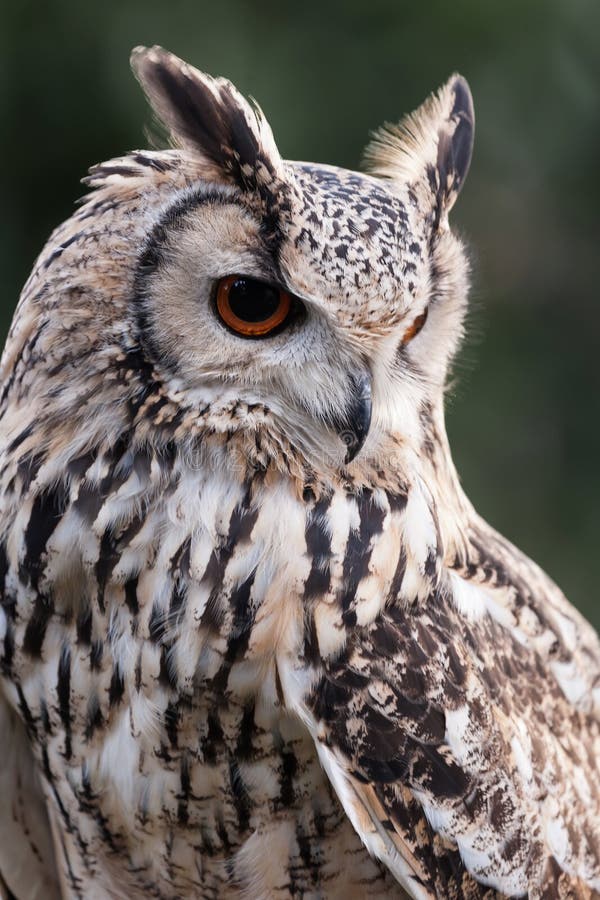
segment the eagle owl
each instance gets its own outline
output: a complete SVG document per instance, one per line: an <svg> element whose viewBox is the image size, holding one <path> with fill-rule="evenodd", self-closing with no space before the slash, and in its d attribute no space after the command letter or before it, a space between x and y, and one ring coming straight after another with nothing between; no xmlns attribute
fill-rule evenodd
<svg viewBox="0 0 600 900"><path fill-rule="evenodd" d="M470 166L474 121L470 89L458 74L401 123L379 131L365 154L369 175L281 159L264 115L225 80L209 78L160 48L134 50L133 68L173 145L167 151L138 151L92 168L86 201L50 238L24 289L2 359L0 487L1 789L0 868L5 896L20 898L176 898L591 897L600 890L600 647L595 634L543 572L479 518L460 488L444 428L443 400L449 367L460 341L467 302L468 263L447 219Z"/></svg>

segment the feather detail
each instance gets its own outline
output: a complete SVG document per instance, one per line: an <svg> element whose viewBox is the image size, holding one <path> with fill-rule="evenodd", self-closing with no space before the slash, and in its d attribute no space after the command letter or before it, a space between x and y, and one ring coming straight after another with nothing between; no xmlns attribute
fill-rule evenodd
<svg viewBox="0 0 600 900"><path fill-rule="evenodd" d="M432 95L415 111L405 116L397 125L387 124L376 132L364 155L364 164L370 173L402 186L407 183L413 186L421 202L434 210L434 229L443 220L452 207L468 173L473 148L474 120L473 102L468 84L460 75L454 74L438 92Z"/></svg>
<svg viewBox="0 0 600 900"><path fill-rule="evenodd" d="M442 406L447 370L462 331L469 283L465 252L445 220L468 169L473 131L471 95L458 75L398 128L381 134L370 150L376 178L332 167L281 161L264 118L226 80L209 78L160 48L134 51L133 66L178 149L161 152L136 151L91 169L87 201L52 236L35 264L16 311L0 371L0 895L44 896L277 898L485 898L528 895L534 900L589 896L600 890L600 645L592 630L538 568L476 517L457 479L445 432ZM257 282L294 296L294 316L269 341L245 340L228 332L217 313L214 287L231 274Z"/></svg>
<svg viewBox="0 0 600 900"><path fill-rule="evenodd" d="M134 48L131 57L131 65L147 95L156 115L167 127L176 145L183 147L212 166L216 177L232 181L247 190L253 190L272 182L281 168L281 161L270 127L258 105L248 103L231 83L223 78L211 78L163 49L156 46L149 49L141 47Z"/></svg>

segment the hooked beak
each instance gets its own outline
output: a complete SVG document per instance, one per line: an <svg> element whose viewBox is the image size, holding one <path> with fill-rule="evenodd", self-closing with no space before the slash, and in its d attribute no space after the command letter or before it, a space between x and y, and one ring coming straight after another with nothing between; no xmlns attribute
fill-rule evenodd
<svg viewBox="0 0 600 900"><path fill-rule="evenodd" d="M372 411L372 396L371 377L369 373L364 370L350 377L351 400L343 418L336 422L336 429L339 436L346 448L345 464L352 462L358 454L365 443L370 427Z"/></svg>

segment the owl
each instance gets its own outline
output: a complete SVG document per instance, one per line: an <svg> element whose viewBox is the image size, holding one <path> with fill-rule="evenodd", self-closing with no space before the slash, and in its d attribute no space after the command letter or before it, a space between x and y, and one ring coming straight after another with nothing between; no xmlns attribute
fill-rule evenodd
<svg viewBox="0 0 600 900"><path fill-rule="evenodd" d="M462 898L590 898L600 893L600 647L596 635L543 572L478 516L464 494L453 466L444 424L444 394L453 357L461 341L468 294L468 257L447 218L469 170L475 118L468 84L457 74L398 125L383 127L366 150L366 174L282 159L263 114L224 79L212 79L158 47L133 51L132 67L171 140L171 150L134 152L90 169L89 194L73 216L53 233L24 288L2 358L0 460L0 870L4 896L28 900L63 898Z"/></svg>

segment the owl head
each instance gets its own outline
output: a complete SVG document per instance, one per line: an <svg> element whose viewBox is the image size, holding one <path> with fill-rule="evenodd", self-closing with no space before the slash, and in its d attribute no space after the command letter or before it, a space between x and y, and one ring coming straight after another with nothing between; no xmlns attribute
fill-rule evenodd
<svg viewBox="0 0 600 900"><path fill-rule="evenodd" d="M134 49L131 63L157 117L167 129L174 150L137 152L92 169L88 182L95 189L80 211L53 236L30 280L20 315L41 327L45 378L35 387L41 416L55 414L78 428L117 432L148 408L155 436L176 415L178 428L243 435L251 443L267 432L273 445L317 465L343 470L375 456L390 436L410 444L419 428L423 409L441 403L449 365L460 340L467 292L467 262L461 243L449 229L448 216L468 171L472 148L474 117L470 89L458 74L397 126L387 126L375 135L365 154L367 174L282 159L261 109L247 102L227 80L208 77L162 48ZM46 402L57 360L62 370L64 402ZM18 358L18 336L13 335L7 351L8 360Z"/></svg>

